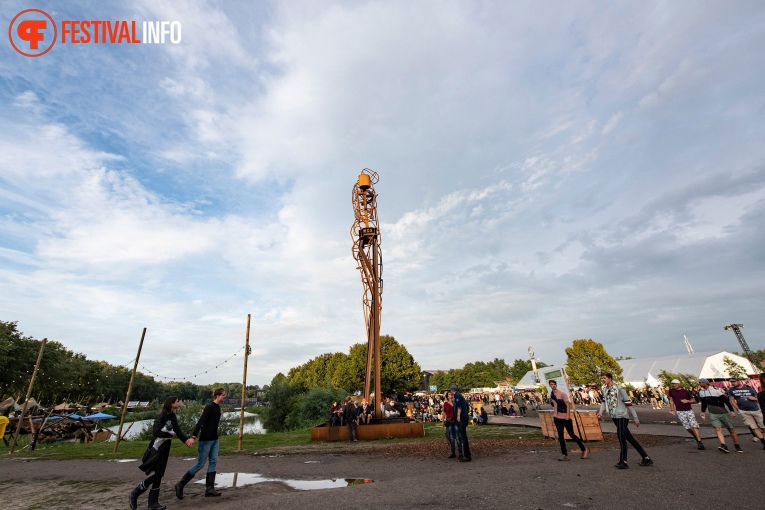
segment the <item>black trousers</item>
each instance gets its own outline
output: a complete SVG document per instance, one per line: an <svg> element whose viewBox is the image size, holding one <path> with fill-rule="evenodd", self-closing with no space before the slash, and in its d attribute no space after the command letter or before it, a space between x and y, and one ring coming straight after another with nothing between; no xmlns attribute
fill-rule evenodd
<svg viewBox="0 0 765 510"><path fill-rule="evenodd" d="M581 439L574 433L572 420L568 419L554 418L554 422L557 432L562 454L567 456L567 449L564 431L565 430L569 435L578 445L583 453L586 449L586 448Z"/></svg>
<svg viewBox="0 0 765 510"><path fill-rule="evenodd" d="M626 462L627 458L627 442L632 445L635 450L641 455L641 458L645 458L649 456L642 447L631 434L628 428L629 420L628 418L613 418L613 421L616 426L617 432L617 437L620 443L620 462Z"/></svg>
<svg viewBox="0 0 765 510"><path fill-rule="evenodd" d="M461 421L457 423L459 429L459 433L462 444L462 449L464 457L471 458L472 456L471 451L469 445L467 434L467 427L469 422L465 421Z"/></svg>

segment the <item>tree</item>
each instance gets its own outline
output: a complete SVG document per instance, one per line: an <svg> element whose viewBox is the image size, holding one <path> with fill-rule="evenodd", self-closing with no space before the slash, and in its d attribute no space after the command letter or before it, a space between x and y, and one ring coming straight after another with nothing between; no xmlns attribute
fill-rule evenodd
<svg viewBox="0 0 765 510"><path fill-rule="evenodd" d="M531 360L517 359L513 363L513 365L509 369L509 380L514 384L519 382L527 373L533 369L532 365ZM548 365L542 362L537 361L537 367L542 368L548 366Z"/></svg>
<svg viewBox="0 0 765 510"><path fill-rule="evenodd" d="M609 355L602 344L591 339L581 339L573 341L572 347L566 348L567 360L567 370L571 383L575 385L594 385L600 383L601 372L610 372L618 381L621 377L622 369L614 358Z"/></svg>
<svg viewBox="0 0 765 510"><path fill-rule="evenodd" d="M747 373L745 368L726 355L723 359L724 364L728 373L729 377L739 379L747 379L748 377Z"/></svg>
<svg viewBox="0 0 765 510"><path fill-rule="evenodd" d="M688 389L698 386L698 380L695 375L686 373L675 373L664 370L659 372L658 378L664 387L671 387L671 382L674 378L681 382L681 387Z"/></svg>
<svg viewBox="0 0 765 510"><path fill-rule="evenodd" d="M274 431L282 431L287 429L287 420L292 410L299 402L301 393L299 388L290 384L288 379L283 373L278 373L272 380L269 386L266 397L269 403L264 415L264 425L267 430Z"/></svg>
<svg viewBox="0 0 765 510"><path fill-rule="evenodd" d="M331 386L338 370L342 366L348 355L341 353L326 353L310 360L301 366L292 368L287 375L290 383L306 390L316 387L325 388Z"/></svg>
<svg viewBox="0 0 765 510"><path fill-rule="evenodd" d="M432 375L429 380L431 386L436 386L438 391L444 391L453 385L456 385L456 378L454 372L459 370L450 370L448 371L439 371Z"/></svg>
<svg viewBox="0 0 765 510"><path fill-rule="evenodd" d="M381 344L381 392L386 395L396 392L414 391L419 387L421 369L404 345L397 342L393 336L385 335L380 338ZM338 367L336 374L332 381L333 385L341 388L352 394L358 392L363 391L366 368L367 350L367 344L355 344L351 348L347 357Z"/></svg>

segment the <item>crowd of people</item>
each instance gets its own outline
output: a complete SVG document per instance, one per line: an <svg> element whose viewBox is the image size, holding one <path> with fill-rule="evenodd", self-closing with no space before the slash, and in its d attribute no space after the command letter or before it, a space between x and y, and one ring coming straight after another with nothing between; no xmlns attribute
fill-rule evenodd
<svg viewBox="0 0 765 510"><path fill-rule="evenodd" d="M635 407L639 405L651 405L653 409L661 409L667 406L697 443L699 451L705 449L692 405L701 403L701 420L706 420L707 414L720 442L719 451L728 453L723 429L728 430L736 452L743 451L731 420L738 412L752 432L753 437L765 446L763 419L765 415L765 391L756 391L739 379L732 379L726 383L712 383L703 377L695 388L684 388L678 379L671 380L670 387L625 388L615 384L612 374L604 372L601 377L602 386L570 389L571 400L578 406L598 406L597 415L600 420L607 414L616 426L620 452L617 468L627 469L628 444L641 456L640 466L651 466L654 462L628 429L631 420L637 428L640 424ZM449 458L457 458L464 462L472 459L466 431L469 424L481 425L488 422L487 408L493 407L494 416L525 416L528 409L540 410L544 403L553 407L553 418L561 448L561 461L569 461L565 433L580 447L582 460L589 458L589 451L573 429L571 415L572 406L567 393L559 390L557 380L548 381L549 392L529 391L461 394L454 385L446 393L428 395L407 393L401 396L392 395L380 406L383 419L404 418L426 422L442 422L449 447ZM330 410L330 426L345 425L348 429L348 441L356 441L356 426L370 423L374 407L363 398L359 404L351 396L340 405L335 401ZM760 389L765 388L765 375L760 375Z"/></svg>

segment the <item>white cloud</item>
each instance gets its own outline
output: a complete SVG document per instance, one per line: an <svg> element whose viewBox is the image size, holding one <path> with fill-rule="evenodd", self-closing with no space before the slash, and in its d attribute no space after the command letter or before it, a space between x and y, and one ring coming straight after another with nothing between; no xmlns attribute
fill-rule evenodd
<svg viewBox="0 0 765 510"><path fill-rule="evenodd" d="M693 12L667 3L559 6L552 16L544 6L385 2L260 4L189 2L130 6L140 17L183 21L183 44L146 52L91 47L86 61L65 48L32 70L13 63L0 64L0 76L11 86L0 100L9 115L0 124L0 306L28 335L54 337L92 357L127 362L143 326L150 327L146 366L183 376L240 348L247 313L252 313L257 384L322 352L344 350L364 338L359 277L350 253L351 187L361 167L377 170L385 281L383 332L397 336L427 368L451 368L478 359L521 357L530 343L549 362L563 361L562 349L577 337L603 341L612 354L640 356L682 350L682 333L692 334L697 350L721 344L718 321L733 312L752 329L761 323L763 211L761 92L763 69L752 63L764 41L749 6L710 6ZM238 379L240 370L226 367L205 380ZM96 9L89 5L67 4L69 9ZM666 340L678 337L677 350Z"/></svg>

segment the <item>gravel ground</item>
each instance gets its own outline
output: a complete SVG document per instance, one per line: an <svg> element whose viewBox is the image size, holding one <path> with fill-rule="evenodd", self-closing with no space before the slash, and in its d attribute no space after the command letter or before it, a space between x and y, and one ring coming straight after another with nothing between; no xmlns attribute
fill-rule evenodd
<svg viewBox="0 0 765 510"><path fill-rule="evenodd" d="M221 498L203 498L204 485L187 485L185 500L179 501L172 495L172 486L194 460L171 457L160 500L170 509L197 508L213 509L332 508L490 508L553 509L558 508L619 509L689 509L710 506L719 499L719 484L707 483L710 477L742 480L735 496L746 494L748 501L761 500L765 494L761 478L765 453L760 445L744 444L746 454L721 453L708 441L708 450L698 451L693 442L684 439L636 435L657 464L651 467L639 467L636 453L630 450L630 470L617 470L618 446L613 436L608 434L605 442L593 445L590 460L582 460L572 451L570 462L558 462L557 442L542 439L482 440L473 441L474 461L464 464L445 458L446 444L435 442L322 444L273 449L255 454L220 457L218 467L221 480L237 472L239 485L255 473L271 478L298 480L367 479L373 482L324 490L297 490L281 482L273 481L224 489ZM141 478L137 463L106 460L23 460L8 458L0 460L0 485L5 507L22 510L63 509L125 509L129 492ZM145 508L147 496L143 495L138 508Z"/></svg>

